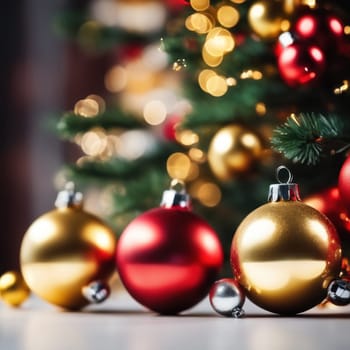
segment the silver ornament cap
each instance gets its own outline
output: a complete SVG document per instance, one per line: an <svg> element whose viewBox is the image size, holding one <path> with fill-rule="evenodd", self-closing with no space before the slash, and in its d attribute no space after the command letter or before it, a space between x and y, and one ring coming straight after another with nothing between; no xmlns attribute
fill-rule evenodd
<svg viewBox="0 0 350 350"><path fill-rule="evenodd" d="M65 208L69 207L76 208L82 208L83 204L83 195L81 192L77 192L75 189L75 184L72 182L67 182L63 191L58 192L55 203L56 208Z"/></svg>
<svg viewBox="0 0 350 350"><path fill-rule="evenodd" d="M293 178L292 174L287 167L282 165L276 169L276 178L279 183L275 184L271 184L269 188L268 200L269 202L288 201L300 201L299 188L298 184L292 182ZM283 171L287 173L288 177L286 182L283 182L281 178Z"/></svg>
<svg viewBox="0 0 350 350"><path fill-rule="evenodd" d="M185 185L182 181L177 179L173 179L171 182L169 190L165 190L163 193L162 199L160 205L161 207L170 208L174 207L189 208L191 207L191 202L189 194L186 192Z"/></svg>

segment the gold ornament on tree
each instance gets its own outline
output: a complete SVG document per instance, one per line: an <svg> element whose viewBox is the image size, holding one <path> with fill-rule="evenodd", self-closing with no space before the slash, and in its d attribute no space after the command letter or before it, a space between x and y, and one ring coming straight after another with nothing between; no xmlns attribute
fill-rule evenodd
<svg viewBox="0 0 350 350"><path fill-rule="evenodd" d="M21 305L30 295L30 290L20 273L16 271L9 271L5 273L0 277L0 299L10 306L17 307Z"/></svg>
<svg viewBox="0 0 350 350"><path fill-rule="evenodd" d="M260 38L268 40L276 39L282 31L288 31L290 27L290 23L289 19L294 12L297 5L295 1L287 0L280 1L278 0L261 0L256 2L249 8L248 15L248 22L252 29Z"/></svg>
<svg viewBox="0 0 350 350"><path fill-rule="evenodd" d="M208 153L208 162L211 169L214 174L219 180L226 181L232 180L236 176L244 174L250 171L256 162L261 157L263 148L261 140L254 132L247 128L238 124L231 124L219 129L214 136L210 143Z"/></svg>
<svg viewBox="0 0 350 350"><path fill-rule="evenodd" d="M42 215L31 224L24 236L20 252L20 260L23 277L31 290L40 297L50 303L68 309L79 309L92 302L101 302L109 296L109 288L107 282L115 270L115 256L116 238L114 232L98 217L83 210L82 205L82 194L75 191L73 183L68 183L64 191L59 192L55 203L56 209Z"/></svg>
<svg viewBox="0 0 350 350"><path fill-rule="evenodd" d="M299 196L298 185L291 182L292 178L291 173L285 166L277 168L277 177L279 184L270 185L269 198L269 203L259 207L249 214L241 223L234 234L231 250L231 263L234 274L249 299L262 308L277 314L296 314L307 310L321 303L327 297L327 289L331 282L339 277L341 265L341 248L339 239L335 228L329 219L315 209L301 202ZM280 179L282 171L288 171L288 182L282 183Z"/></svg>

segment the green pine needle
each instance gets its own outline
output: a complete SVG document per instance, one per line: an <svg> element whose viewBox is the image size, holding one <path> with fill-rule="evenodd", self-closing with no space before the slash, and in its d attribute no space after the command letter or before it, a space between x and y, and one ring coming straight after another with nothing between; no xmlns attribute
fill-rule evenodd
<svg viewBox="0 0 350 350"><path fill-rule="evenodd" d="M118 109L112 109L107 111L102 114L90 118L86 118L82 116L77 115L72 112L65 113L65 114L58 122L56 128L57 132L64 138L68 139L73 138L79 133L88 131L95 127L99 127L107 130L115 128L140 128L145 125L139 121L133 116L126 113Z"/></svg>
<svg viewBox="0 0 350 350"><path fill-rule="evenodd" d="M293 115L288 118L284 124L275 129L271 142L274 149L283 154L286 158L303 164L314 165L319 162L321 156L330 150L335 151L332 147L342 136L344 127L342 121L338 116L332 115L325 115L313 113L305 113L298 116Z"/></svg>

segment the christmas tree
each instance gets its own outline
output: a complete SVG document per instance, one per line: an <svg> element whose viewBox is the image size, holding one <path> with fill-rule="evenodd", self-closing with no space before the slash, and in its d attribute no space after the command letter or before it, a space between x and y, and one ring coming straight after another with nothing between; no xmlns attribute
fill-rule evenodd
<svg viewBox="0 0 350 350"><path fill-rule="evenodd" d="M168 188L171 178L182 180L192 198L195 211L205 218L217 230L228 257L233 233L240 222L251 210L266 202L268 185L275 182L275 168L281 164L288 166L301 188L302 197L330 217L342 234L346 235L348 218L337 191L338 176L350 144L348 111L350 42L350 4L345 1L277 0L223 0L174 0L160 1L94 0L88 7L62 15L58 24L61 32L74 38L86 55L108 55L110 64L103 76L105 87L104 94L84 96L59 120L57 128L62 138L71 140L79 146L81 155L75 164L68 164L63 179L73 179L83 190L98 189L98 196L93 197L94 209L108 220L117 232L121 232L132 219L146 210L158 206L163 191Z"/></svg>

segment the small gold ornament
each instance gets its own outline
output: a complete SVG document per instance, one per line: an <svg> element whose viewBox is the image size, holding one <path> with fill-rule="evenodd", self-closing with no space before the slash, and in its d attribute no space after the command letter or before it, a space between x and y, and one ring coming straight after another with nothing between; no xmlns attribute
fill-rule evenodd
<svg viewBox="0 0 350 350"><path fill-rule="evenodd" d="M253 30L260 38L268 40L272 39L276 39L282 31L288 31L290 27L290 23L288 18L291 14L292 8L290 1L286 0L285 1L267 0L261 0L256 2L249 8L248 15L248 21L250 25Z"/></svg>
<svg viewBox="0 0 350 350"><path fill-rule="evenodd" d="M341 265L341 246L336 230L330 220L315 209L300 202L297 184L291 183L291 174L288 182L271 185L269 197L270 202L258 208L249 214L238 227L234 235L231 250L231 263L234 274L244 289L249 299L262 308L278 314L296 314L307 310L319 304L326 298L328 285L339 276ZM278 171L285 169L290 173L286 167L279 167Z"/></svg>
<svg viewBox="0 0 350 350"><path fill-rule="evenodd" d="M115 269L115 257L116 237L112 230L99 218L82 210L82 194L74 191L74 187L70 182L64 191L59 193L56 202L56 209L49 212L36 219L28 229L23 239L20 252L20 260L23 277L32 291L40 297L50 303L68 309L80 309L92 301L99 302L103 301L108 295L109 288L104 286L106 282L111 276ZM95 281L100 290L94 292L93 297L89 298L86 292Z"/></svg>
<svg viewBox="0 0 350 350"><path fill-rule="evenodd" d="M211 169L214 174L219 180L228 181L237 176L244 174L249 171L262 154L262 143L259 137L255 133L243 126L232 124L222 128L216 133L211 141L208 152L208 162Z"/></svg>
<svg viewBox="0 0 350 350"><path fill-rule="evenodd" d="M18 307L28 298L30 294L30 290L24 280L22 276L19 272L15 271L9 271L5 273L0 277L0 298L7 304L14 307Z"/></svg>

